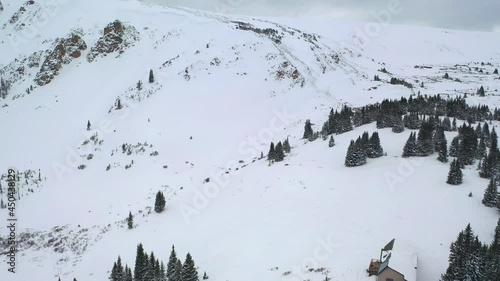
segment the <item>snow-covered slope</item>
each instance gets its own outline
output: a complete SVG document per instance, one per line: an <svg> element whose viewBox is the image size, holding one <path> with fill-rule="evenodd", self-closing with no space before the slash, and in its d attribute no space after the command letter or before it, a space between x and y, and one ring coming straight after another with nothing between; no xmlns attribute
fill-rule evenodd
<svg viewBox="0 0 500 281"><path fill-rule="evenodd" d="M2 126L0 175L12 168L20 172L21 199L16 208L19 249L15 275L2 266L0 280L73 280L105 280L117 255L133 267L136 244L143 243L148 252L152 250L165 262L174 243L181 257L190 251L201 271L206 271L212 280L324 280L324 272L311 272L305 267L326 268L332 280L370 280L365 271L371 258L378 258L379 249L392 238L419 254L418 280L437 280L446 267L449 245L469 221L481 239L490 242L498 214L480 203L487 181L479 178L475 169L465 170L465 183L456 188L445 184L448 166L430 157L409 161L399 158L409 133L395 134L388 129L378 130L387 156L355 169L343 166L348 143L364 131L377 131L374 123L335 137L337 145L331 149L325 141L308 142L301 139L305 120L310 119L318 131L331 108L339 108L345 104L359 106L418 93L460 95L485 87L488 97L469 96L469 104L487 104L493 109L498 103L499 76L490 74L499 67L498 34L454 31L404 26L384 26L381 34L362 44L354 35L365 27L364 23L302 22L291 19L231 17L182 8L159 6L150 2L80 0L44 2L1 1L5 9L0 14L0 76L12 84L7 97L0 100L0 121ZM293 151L283 162L269 166L259 155L268 151L270 141L282 141L289 136ZM150 211L159 189L167 196L167 210L160 214ZM7 209L0 209L0 236L6 238ZM414 89L384 82L394 76L412 82ZM124 221L130 211L135 215L136 228L128 230ZM147 82L150 69L154 72L155 83ZM442 78L445 73L461 82ZM384 81L372 81L375 74ZM395 174L400 181L390 181ZM390 74L379 72L384 67Z"/></svg>

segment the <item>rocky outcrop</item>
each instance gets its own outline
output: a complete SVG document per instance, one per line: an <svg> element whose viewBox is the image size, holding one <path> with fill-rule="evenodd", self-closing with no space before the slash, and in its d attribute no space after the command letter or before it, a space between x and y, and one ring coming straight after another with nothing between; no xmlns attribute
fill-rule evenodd
<svg viewBox="0 0 500 281"><path fill-rule="evenodd" d="M10 24L15 24L18 20L21 15L26 11L26 8L27 6L35 4L34 0L30 0L26 2L20 7L20 9L16 12L15 12L9 21ZM0 5L1 7L1 2ZM2 9L3 11L3 6Z"/></svg>
<svg viewBox="0 0 500 281"><path fill-rule="evenodd" d="M69 64L73 60L81 56L81 52L87 49L87 45L80 35L76 33L72 33L66 38L57 40L54 49L49 52L42 65L34 80L40 87L49 83L58 75L60 70L64 64Z"/></svg>
<svg viewBox="0 0 500 281"><path fill-rule="evenodd" d="M104 57L111 53L115 53L122 54L128 48L132 46L135 42L139 40L139 32L133 26L125 24L118 20L115 21L107 25L104 29L103 34L98 40L92 48L87 56L87 60L90 62L94 61L97 57Z"/></svg>

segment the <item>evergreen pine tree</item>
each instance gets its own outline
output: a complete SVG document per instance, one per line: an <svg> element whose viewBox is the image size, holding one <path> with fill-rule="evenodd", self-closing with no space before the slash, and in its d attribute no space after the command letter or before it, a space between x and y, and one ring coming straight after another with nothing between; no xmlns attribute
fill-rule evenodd
<svg viewBox="0 0 500 281"><path fill-rule="evenodd" d="M453 138L450 146L449 155L452 157L458 157L459 145L459 137L457 136Z"/></svg>
<svg viewBox="0 0 500 281"><path fill-rule="evenodd" d="M182 278L182 270L183 266L181 261L178 258L176 265L174 273L171 280L170 278L169 281L183 281Z"/></svg>
<svg viewBox="0 0 500 281"><path fill-rule="evenodd" d="M182 267L181 278L182 281L199 281L198 273L195 267L195 264L189 252L186 257L185 261Z"/></svg>
<svg viewBox="0 0 500 281"><path fill-rule="evenodd" d="M348 148L345 160L345 166L348 167L353 167L358 166L360 165L358 161L358 153L355 141L353 140L352 139Z"/></svg>
<svg viewBox="0 0 500 281"><path fill-rule="evenodd" d="M121 257L119 255L116 263L116 267L117 279L119 281L124 281L125 277L125 271L121 261Z"/></svg>
<svg viewBox="0 0 500 281"><path fill-rule="evenodd" d="M443 118L442 126L444 131L450 131L452 130L451 126L451 122L449 118L450 117L447 117Z"/></svg>
<svg viewBox="0 0 500 281"><path fill-rule="evenodd" d="M476 153L475 158L478 160L483 159L485 157L486 153L486 145L485 138L481 136L480 139Z"/></svg>
<svg viewBox="0 0 500 281"><path fill-rule="evenodd" d="M129 215L127 219L127 224L129 229L132 229L133 227L133 222L134 224L133 218L133 214L132 216L131 212L129 212Z"/></svg>
<svg viewBox="0 0 500 281"><path fill-rule="evenodd" d="M335 146L335 141L333 137L334 136L331 136L329 142L329 147L331 147Z"/></svg>
<svg viewBox="0 0 500 281"><path fill-rule="evenodd" d="M489 154L487 155L486 155L482 162L482 164L481 168L479 172L479 176L482 178L490 178L494 175L494 171L496 158L494 155Z"/></svg>
<svg viewBox="0 0 500 281"><path fill-rule="evenodd" d="M416 156L417 155L418 147L417 145L415 133L411 132L409 137L403 149L402 157L404 158Z"/></svg>
<svg viewBox="0 0 500 281"><path fill-rule="evenodd" d="M177 258L175 248L173 244L169 260L167 264L167 266L166 277L170 280L172 279L175 273L177 262L178 259Z"/></svg>
<svg viewBox="0 0 500 281"><path fill-rule="evenodd" d="M273 142L271 142L270 147L270 149L268 153L268 160L270 161L274 161L275 159L275 147Z"/></svg>
<svg viewBox="0 0 500 281"><path fill-rule="evenodd" d="M151 69L149 73L149 83L154 83L155 79L154 78L153 70Z"/></svg>
<svg viewBox="0 0 500 281"><path fill-rule="evenodd" d="M151 271L151 266L149 258L149 256L145 251L143 256L144 260L144 274L143 279L144 281L148 281L153 277L150 275Z"/></svg>
<svg viewBox="0 0 500 281"><path fill-rule="evenodd" d="M157 281L161 281L162 275L160 264L160 262L157 258L156 260L155 267L155 280Z"/></svg>
<svg viewBox="0 0 500 281"><path fill-rule="evenodd" d="M135 280L133 278L132 270L129 266L128 271L129 272L127 272L125 281L131 281Z"/></svg>
<svg viewBox="0 0 500 281"><path fill-rule="evenodd" d="M377 158L383 156L383 149L381 146L380 140L378 132L373 132L371 138L370 136L369 143L367 153L367 157L370 158Z"/></svg>
<svg viewBox="0 0 500 281"><path fill-rule="evenodd" d="M418 149L418 155L421 156L427 156L433 153L434 151L434 146L432 141L433 133L433 128L431 123L429 122L423 122L419 130L417 139Z"/></svg>
<svg viewBox="0 0 500 281"><path fill-rule="evenodd" d="M484 196L482 202L485 206L490 207L496 207L497 199L498 195L497 186L495 179L491 178L489 183L485 191Z"/></svg>
<svg viewBox="0 0 500 281"><path fill-rule="evenodd" d="M290 153L291 151L291 145L290 147L288 136L287 138L283 143L283 151L286 153Z"/></svg>
<svg viewBox="0 0 500 281"><path fill-rule="evenodd" d="M313 132L312 125L309 119L307 119L305 124L303 138L305 139L309 139L313 137Z"/></svg>
<svg viewBox="0 0 500 281"><path fill-rule="evenodd" d="M498 70L496 67L493 72L493 74L499 74Z"/></svg>
<svg viewBox="0 0 500 281"><path fill-rule="evenodd" d="M442 281L468 280L473 281L482 281L485 273L484 260L484 251L485 247L479 241L477 236L475 236L469 224L466 229L460 232L456 241L451 244L449 259L449 266L445 274L442 275Z"/></svg>
<svg viewBox="0 0 500 281"><path fill-rule="evenodd" d="M494 128L491 130L490 137L490 147L489 154L491 154L495 155L495 157L497 156L498 148L498 140L496 132Z"/></svg>
<svg viewBox="0 0 500 281"><path fill-rule="evenodd" d="M148 281L145 279L147 275L147 260L142 243L139 243L137 247L136 257L134 271L134 281Z"/></svg>
<svg viewBox="0 0 500 281"><path fill-rule="evenodd" d="M157 213L161 213L165 208L165 204L166 204L165 198L163 194L163 192L159 191L158 192L156 195L155 202L154 206L155 205L154 209Z"/></svg>
<svg viewBox="0 0 500 281"><path fill-rule="evenodd" d="M445 138L444 130L442 126L438 126L435 131L434 133L433 140L434 146L434 150L438 153L441 148L441 143L444 141L446 141L446 136Z"/></svg>
<svg viewBox="0 0 500 281"><path fill-rule="evenodd" d="M110 281L121 281L118 278L117 265L117 264L118 263L114 262L109 278Z"/></svg>
<svg viewBox="0 0 500 281"><path fill-rule="evenodd" d="M158 270L156 267L157 261L153 251L152 251L150 255L149 256L149 263L148 261L149 268L149 272L150 280L157 280L159 276L157 275L158 271Z"/></svg>
<svg viewBox="0 0 500 281"><path fill-rule="evenodd" d="M481 86L477 91L477 95L481 97L484 97L485 96L485 92L483 86Z"/></svg>
<svg viewBox="0 0 500 281"><path fill-rule="evenodd" d="M278 162L282 161L284 160L284 156L283 147L281 142L278 142L278 143L275 148L275 161Z"/></svg>
<svg viewBox="0 0 500 281"><path fill-rule="evenodd" d="M453 185L458 185L462 183L462 179L463 177L462 172L456 159L452 161L450 165L450 171L449 171L447 183Z"/></svg>
<svg viewBox="0 0 500 281"><path fill-rule="evenodd" d="M446 138L444 141L440 143L440 146L438 152L439 154L437 160L438 160L443 163L447 163L448 162L447 153L447 145Z"/></svg>
<svg viewBox="0 0 500 281"><path fill-rule="evenodd" d="M167 281L166 269L164 264L162 260L160 263L160 277L159 281Z"/></svg>
<svg viewBox="0 0 500 281"><path fill-rule="evenodd" d="M87 127L88 132L90 129L91 131L91 125L90 120L88 120Z"/></svg>

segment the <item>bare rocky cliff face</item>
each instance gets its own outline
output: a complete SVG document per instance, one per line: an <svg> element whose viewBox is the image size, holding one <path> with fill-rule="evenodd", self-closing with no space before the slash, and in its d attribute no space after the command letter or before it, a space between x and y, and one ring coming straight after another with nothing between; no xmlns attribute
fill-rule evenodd
<svg viewBox="0 0 500 281"><path fill-rule="evenodd" d="M91 47L90 51L87 56L88 63L95 60L99 57L104 57L112 53L118 52L118 56L124 52L128 48L132 46L137 41L139 41L139 34L137 30L133 26L125 24L118 20L117 20L107 25L104 29L103 34L97 41L93 47Z"/></svg>
<svg viewBox="0 0 500 281"><path fill-rule="evenodd" d="M57 40L54 48L49 52L42 65L34 80L37 85L43 86L51 82L59 73L64 64L68 64L75 59L79 58L82 54L82 50L83 51L87 49L87 45L79 33L73 32L66 38Z"/></svg>

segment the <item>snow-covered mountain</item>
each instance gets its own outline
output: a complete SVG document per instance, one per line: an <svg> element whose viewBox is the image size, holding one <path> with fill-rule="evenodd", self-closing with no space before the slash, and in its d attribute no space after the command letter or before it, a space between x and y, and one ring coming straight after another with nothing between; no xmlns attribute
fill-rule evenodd
<svg viewBox="0 0 500 281"><path fill-rule="evenodd" d="M5 202L8 168L19 173L19 197L15 210L17 241L16 274L7 271L6 261L1 263L0 280L106 280L117 256L132 267L138 242L165 262L174 243L180 258L191 252L200 272L206 271L211 280L324 280L326 271L332 280L374 280L365 273L371 258L378 258L380 248L396 237L395 247L418 254L418 280L436 280L446 270L450 244L469 222L482 241L491 241L498 216L496 210L480 204L487 180L479 178L474 166L464 169L464 184L454 187L445 183L449 165L438 162L435 156L407 160L400 157L410 130L397 134L370 124L335 137L336 145L330 148L327 141L302 139L305 121L309 118L318 132L331 110L347 105L355 107L417 94L459 96L468 93L467 103L497 107L500 76L492 73L499 67L498 33L468 32L395 25L382 26L376 37L365 32L368 24L327 21L301 21L293 19L228 16L134 0L4 1L0 17L0 76L10 88L0 103L0 118L2 127L0 172ZM378 131L386 155L354 169L343 166L348 143L365 131ZM293 149L283 162L270 164L259 155L266 155L271 141L282 141L288 137ZM6 255L9 210L0 208L0 251ZM166 210L158 215L152 209L156 192L163 191L167 200ZM392 76L413 83L413 88L387 83ZM128 230L125 220L130 211L135 216L135 227ZM487 91L485 98L474 95L481 85ZM449 141L457 133L446 132ZM150 69L155 81L149 82ZM376 74L383 81L373 81ZM446 72L452 79L443 78Z"/></svg>

